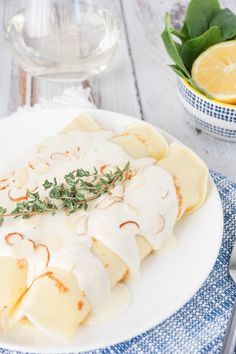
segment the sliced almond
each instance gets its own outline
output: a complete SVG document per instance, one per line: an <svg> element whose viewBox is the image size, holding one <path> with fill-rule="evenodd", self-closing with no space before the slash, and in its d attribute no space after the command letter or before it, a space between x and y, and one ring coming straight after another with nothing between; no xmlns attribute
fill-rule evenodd
<svg viewBox="0 0 236 354"><path fill-rule="evenodd" d="M125 221L119 225L119 228L123 230L128 231L135 234L140 230L140 226L139 225L136 221L132 220L129 220Z"/></svg>
<svg viewBox="0 0 236 354"><path fill-rule="evenodd" d="M3 191L9 187L9 181L10 183L9 178L9 176L4 176L6 177L2 177L0 180L0 191Z"/></svg>
<svg viewBox="0 0 236 354"><path fill-rule="evenodd" d="M28 193L27 189L23 188L24 189L12 189L8 191L8 196L11 201L16 202L22 202L27 200L28 198Z"/></svg>
<svg viewBox="0 0 236 354"><path fill-rule="evenodd" d="M161 214L157 213L154 219L154 230L156 233L160 233L165 227L165 220Z"/></svg>
<svg viewBox="0 0 236 354"><path fill-rule="evenodd" d="M36 249L36 242L35 241L31 239L27 239L26 241L27 241L32 245L33 249Z"/></svg>
<svg viewBox="0 0 236 354"><path fill-rule="evenodd" d="M135 207L130 204L126 202L124 204L125 209L129 212L134 213L136 215L138 215L138 211Z"/></svg>
<svg viewBox="0 0 236 354"><path fill-rule="evenodd" d="M105 209L109 207L115 203L123 201L122 200L122 199L117 197L109 196L105 198L101 200L101 201L96 204L95 208L100 209Z"/></svg>
<svg viewBox="0 0 236 354"><path fill-rule="evenodd" d="M73 158L69 152L69 151L67 152L55 152L50 155L51 160L59 160L63 161L70 160Z"/></svg>
<svg viewBox="0 0 236 354"><path fill-rule="evenodd" d="M49 264L50 260L50 252L48 247L46 246L48 245L43 244L40 244L36 245L36 252L41 254L45 262L45 267L47 268Z"/></svg>
<svg viewBox="0 0 236 354"><path fill-rule="evenodd" d="M100 169L99 168L101 174L106 175L104 174L108 173L108 170L110 165L109 164L105 164L101 166Z"/></svg>
<svg viewBox="0 0 236 354"><path fill-rule="evenodd" d="M21 188L25 186L28 181L28 173L27 169L23 167L24 168L19 168L15 170L14 171L12 182L15 188Z"/></svg>
<svg viewBox="0 0 236 354"><path fill-rule="evenodd" d="M36 173L40 174L44 174L50 171L50 166L48 162L40 158L36 158L28 162L28 166Z"/></svg>
<svg viewBox="0 0 236 354"><path fill-rule="evenodd" d="M81 156L80 151L80 146L76 146L78 147L72 149L72 150L65 152L68 153L74 158L78 160Z"/></svg>
<svg viewBox="0 0 236 354"><path fill-rule="evenodd" d="M5 235L4 239L6 243L10 246L13 246L20 241L24 239L24 237L21 233L15 232L11 232L13 233L7 233L9 234Z"/></svg>
<svg viewBox="0 0 236 354"><path fill-rule="evenodd" d="M50 249L52 251L56 251L60 250L63 246L64 243L62 237L61 239L60 234L46 234L48 235L44 237L42 242L43 242L44 245L46 242L48 249ZM75 229L74 227L73 231ZM68 219L70 219L69 217ZM36 247L37 249L37 246Z"/></svg>
<svg viewBox="0 0 236 354"><path fill-rule="evenodd" d="M10 179L6 178L2 178L1 180L0 178L0 183L3 183L8 181Z"/></svg>
<svg viewBox="0 0 236 354"><path fill-rule="evenodd" d="M99 169L100 173L103 175L108 174L106 173L111 173L115 171L115 167L109 164L103 164Z"/></svg>
<svg viewBox="0 0 236 354"><path fill-rule="evenodd" d="M0 177L0 183L2 180L9 179L13 176L14 172L15 171L11 170L6 172Z"/></svg>
<svg viewBox="0 0 236 354"><path fill-rule="evenodd" d="M46 146L41 144L37 144L39 145L36 145L35 150L37 154L44 152L46 150Z"/></svg>
<svg viewBox="0 0 236 354"><path fill-rule="evenodd" d="M76 233L80 236L85 235L87 232L88 221L89 217L86 215L84 215L80 217L77 223L76 228Z"/></svg>
<svg viewBox="0 0 236 354"><path fill-rule="evenodd" d="M0 191L6 190L9 186L10 185L3 185L5 186L0 186Z"/></svg>
<svg viewBox="0 0 236 354"><path fill-rule="evenodd" d="M2 178L0 181L0 191L7 189L9 186L9 179L7 178Z"/></svg>
<svg viewBox="0 0 236 354"><path fill-rule="evenodd" d="M35 246L35 244L33 240L24 239L19 242L15 243L11 248L12 253L15 259L23 259L31 255L34 250Z"/></svg>
<svg viewBox="0 0 236 354"><path fill-rule="evenodd" d="M29 193L33 193L37 191L39 187L35 185L36 186L30 185L27 189Z"/></svg>
<svg viewBox="0 0 236 354"><path fill-rule="evenodd" d="M135 172L129 168L126 172L125 175L125 179L126 181L131 179L131 178L135 176Z"/></svg>
<svg viewBox="0 0 236 354"><path fill-rule="evenodd" d="M169 191L167 190L163 190L165 189L161 190L161 197L162 199L166 199L167 195L168 197Z"/></svg>
<svg viewBox="0 0 236 354"><path fill-rule="evenodd" d="M10 325L8 310L8 307L6 306L4 307L2 307L4 308L0 310L0 333L4 333L5 332L9 329Z"/></svg>
<svg viewBox="0 0 236 354"><path fill-rule="evenodd" d="M146 180L144 176L140 175L137 175L133 177L132 181L129 186L129 189L135 191L143 187L144 185L145 187Z"/></svg>
<svg viewBox="0 0 236 354"><path fill-rule="evenodd" d="M124 195L124 185L122 184L120 184L116 186L110 190L110 194L115 197L121 198L122 199Z"/></svg>

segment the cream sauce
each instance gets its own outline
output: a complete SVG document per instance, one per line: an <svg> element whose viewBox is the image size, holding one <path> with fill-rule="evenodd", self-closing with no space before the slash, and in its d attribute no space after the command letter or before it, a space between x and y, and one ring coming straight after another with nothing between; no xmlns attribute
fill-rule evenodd
<svg viewBox="0 0 236 354"><path fill-rule="evenodd" d="M157 252L158 255L166 255L170 253L175 249L176 249L178 243L177 238L173 235L171 235L168 240L166 240L162 248L158 251Z"/></svg>
<svg viewBox="0 0 236 354"><path fill-rule="evenodd" d="M62 183L64 175L78 168L82 168L92 171L95 166L98 170L104 165L118 166L123 168L129 160L131 169L135 172L135 176L124 183L124 192L123 199L106 208L102 209L96 206L107 196L102 196L90 204L87 212L81 211L69 216L62 212L58 212L53 216L48 213L25 220L19 218L8 220L3 224L0 230L0 257L7 256L13 256L17 259L17 248L13 253L13 248L5 242L4 238L8 233L17 232L24 235L24 240L32 240L37 245L44 245L44 247L37 247L37 251L29 248L25 257L29 261L28 285L49 266L61 267L76 274L80 288L85 291L86 295L94 308L109 298L111 294L110 283L106 269L91 251L92 237L97 238L117 254L127 265L131 275L138 274L140 263L138 250L134 235L141 234L148 239L154 250L160 250L172 233L176 218L178 206L174 183L170 174L156 165L152 158L133 159L119 146L109 141L114 132L104 131L90 133L77 131L68 134L55 136L47 139L35 148L24 157L21 165L18 160L17 167L25 166L18 171L14 165L11 172L0 175L0 182L2 176L8 176L7 181L0 183L0 187L6 182L6 189L0 189L0 205L7 206L8 210L12 210L16 204L9 196L23 197L26 189L39 192L42 198L47 195L42 186L43 182L47 179L51 182L55 176ZM79 236L76 231L77 224L81 215L88 215L88 225L85 235ZM118 300L118 293L126 290L114 290L110 303L106 306L111 307L111 303ZM160 232L160 226L156 225L157 213L164 221ZM138 229L133 222L134 227L120 226L128 221L132 221L138 224ZM48 259L47 249L51 255Z"/></svg>
<svg viewBox="0 0 236 354"><path fill-rule="evenodd" d="M103 324L109 322L115 318L116 318L123 314L127 309L130 303L132 298L131 293L127 286L123 284L117 284L112 290L111 294L107 301L101 304L96 310L91 312L84 322L85 325L98 325Z"/></svg>

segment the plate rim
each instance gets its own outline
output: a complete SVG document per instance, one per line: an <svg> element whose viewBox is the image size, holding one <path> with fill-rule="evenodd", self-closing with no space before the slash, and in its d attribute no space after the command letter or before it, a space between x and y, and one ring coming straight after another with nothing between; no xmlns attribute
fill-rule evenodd
<svg viewBox="0 0 236 354"><path fill-rule="evenodd" d="M139 326L139 330L130 331L122 340L109 340L96 346L86 346L82 349L71 346L68 350L64 349L60 349L60 354L65 354L74 350L82 353L87 351L103 349L105 347L122 343L150 330L156 326L161 324L172 316L186 304L196 293L202 287L214 266L219 253L222 242L224 222L224 218L221 200L218 190L212 178L209 173L209 182L213 188L213 190L217 195L218 206L221 218L221 229L220 229L216 239L218 242L215 249L214 258L213 255L211 265L209 265L209 269L205 270L204 275L202 275L202 280L195 289L188 293L180 306L176 310L176 306L169 310L167 315L164 315L162 319L155 324L154 321L150 321L150 325ZM49 113L53 115L53 113L66 111L75 114L79 114L84 112L95 116L96 121L96 113L98 112L111 115L116 116L124 120L129 120L129 122L141 122L142 120L126 114L100 109L81 109L74 107L70 108L46 109L35 111L32 110L24 112L16 113L0 119L0 128L3 121L4 122L8 123L8 120L17 119L36 119L31 115L40 114L45 114ZM54 354L59 353L58 349L54 348L47 349L38 347L35 349L30 346L23 345L7 344L2 343L0 338L0 347L6 350L20 351L30 353ZM187 146L166 131L151 123L145 122L152 126L166 138L167 138L168 142L177 142L187 147ZM190 150L200 158L199 155L189 148ZM68 119L68 123L72 119Z"/></svg>

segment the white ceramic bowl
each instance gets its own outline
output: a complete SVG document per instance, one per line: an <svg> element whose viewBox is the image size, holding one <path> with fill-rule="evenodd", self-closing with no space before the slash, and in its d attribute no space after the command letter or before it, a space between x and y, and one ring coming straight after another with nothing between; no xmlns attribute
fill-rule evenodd
<svg viewBox="0 0 236 354"><path fill-rule="evenodd" d="M228 104L217 101L212 99L208 99L207 97L200 93L184 80L178 78L178 90L181 101L186 110L190 113L189 118L190 123L195 127L207 133L220 139L236 142L236 105Z"/></svg>

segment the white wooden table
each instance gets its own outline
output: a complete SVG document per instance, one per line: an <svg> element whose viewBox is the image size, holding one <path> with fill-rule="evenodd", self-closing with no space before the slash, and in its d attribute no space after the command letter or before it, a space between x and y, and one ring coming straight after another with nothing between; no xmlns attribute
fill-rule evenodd
<svg viewBox="0 0 236 354"><path fill-rule="evenodd" d="M173 135L194 150L205 160L209 167L218 171L236 180L236 144L221 141L199 132L190 127L187 121L187 114L181 105L177 95L176 84L176 77L167 66L170 61L166 53L159 35L163 28L165 11L171 11L174 23L178 23L183 16L187 0L112 0L120 8L124 22L121 44L111 64L105 72L89 81L95 103L101 108L128 114L155 124ZM0 117L4 117L17 109L19 105L29 104L33 105L43 98L50 98L61 93L68 84L57 84L37 78L38 79L28 77L18 68L11 56L3 37L2 29L0 27ZM236 0L222 0L221 3L231 8L236 12ZM0 17L2 16L3 0L0 0Z"/></svg>

